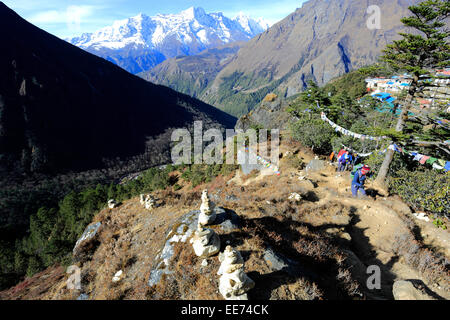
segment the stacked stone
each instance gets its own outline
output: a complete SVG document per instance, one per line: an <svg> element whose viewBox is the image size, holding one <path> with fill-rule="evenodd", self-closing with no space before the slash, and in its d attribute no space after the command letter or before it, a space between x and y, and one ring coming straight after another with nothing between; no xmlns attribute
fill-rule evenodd
<svg viewBox="0 0 450 320"><path fill-rule="evenodd" d="M247 292L252 289L255 285L254 281L248 277L244 270L244 261L240 253L232 248L231 246L227 246L224 253L219 254L219 261L222 263L217 274L221 276L219 280L219 291L226 300L248 300ZM220 212L209 199L207 190L202 191L202 204L201 204L197 230L195 231L194 236L191 240L195 253L198 257L203 258L202 267L207 265L206 259L215 255L220 252L220 238L214 230L206 228L204 226L213 224L216 219L217 211Z"/></svg>
<svg viewBox="0 0 450 320"><path fill-rule="evenodd" d="M244 261L239 251L235 250L230 246L227 246L223 254L218 256L221 263L218 273L221 276L219 282L219 291L226 300L248 300L247 292L252 289L255 285L254 281L248 277L244 270Z"/></svg>
<svg viewBox="0 0 450 320"><path fill-rule="evenodd" d="M201 212L199 216L199 222L202 226L206 226L212 224L215 220L216 219L215 206L213 202L211 202L208 196L208 191L204 190L202 194L202 199L201 197L202 203L200 209Z"/></svg>
<svg viewBox="0 0 450 320"><path fill-rule="evenodd" d="M114 209L117 205L116 201L112 199L108 201L108 206L110 209Z"/></svg>
<svg viewBox="0 0 450 320"><path fill-rule="evenodd" d="M141 194L140 197L140 202L143 207L148 210L152 210L156 205L156 203L155 199L152 195L148 194L147 195Z"/></svg>
<svg viewBox="0 0 450 320"><path fill-rule="evenodd" d="M148 210L152 210L155 206L155 200L153 196L150 195L149 194L145 200L145 208Z"/></svg>
<svg viewBox="0 0 450 320"><path fill-rule="evenodd" d="M140 203L143 207L145 204L145 200L147 195L143 194L140 194Z"/></svg>
<svg viewBox="0 0 450 320"><path fill-rule="evenodd" d="M195 233L192 241L195 254L199 257L204 258L208 258L217 254L220 250L220 239L218 235L211 229L204 228L201 224L198 224L198 228Z"/></svg>

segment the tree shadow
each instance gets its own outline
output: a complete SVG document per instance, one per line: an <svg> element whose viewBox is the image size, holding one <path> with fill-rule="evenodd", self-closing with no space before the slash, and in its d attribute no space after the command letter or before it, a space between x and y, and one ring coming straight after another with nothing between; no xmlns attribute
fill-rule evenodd
<svg viewBox="0 0 450 320"><path fill-rule="evenodd" d="M365 266L375 265L379 267L381 272L381 289L368 289L366 283L362 284L367 294L377 296L386 299L393 300L392 288L396 277L391 271L394 264L398 261L398 257L393 257L386 263L384 263L378 259L374 247L370 244L370 240L364 233L368 228L360 228L355 226L362 220L356 215L356 208L351 207L350 214L351 219L349 224L345 230L351 235L352 240L350 246L350 248ZM372 275L371 274L367 274L367 278Z"/></svg>
<svg viewBox="0 0 450 320"><path fill-rule="evenodd" d="M310 284L314 283L323 291L323 298L332 300L349 299L355 298L346 291L344 283L338 279L340 267L333 256L334 253L327 238L319 241L323 242L316 248L324 252L311 253L307 247L318 243L318 237L301 234L294 228L307 227L311 233L320 229L304 223L297 222L287 218L281 220L271 217L264 217L255 219L247 219L243 221L245 232L235 232L229 236L237 243L241 243L245 240L256 235L262 239L266 250L270 249L277 254L277 258L281 260L284 267L267 274L255 272L248 274L256 283L256 288L250 296L257 299L269 299L273 291L282 286L295 283L301 279ZM310 290L305 287L305 291Z"/></svg>
<svg viewBox="0 0 450 320"><path fill-rule="evenodd" d="M323 293L323 298L332 300L361 299L358 295L352 294L345 288L346 284L339 280L339 274L343 267L348 268L352 274L351 281L356 280L359 284L359 289L366 299L394 300L392 289L396 276L391 270L400 257L394 255L388 262L383 262L377 258L377 253L365 233L367 229L356 226L360 221L356 207L350 207L350 222L346 225L329 223L318 226L314 226L308 223L292 220L292 217L266 217L250 219L242 219L243 229L226 235L222 235L223 239L229 240L231 246L238 246L251 237L257 236L262 239L266 250L272 249L282 260L287 265L278 271L271 268L272 272L265 274L255 271L248 274L256 282L256 286L249 295L256 299L270 299L274 290L284 285L290 285L302 279L310 283L315 283ZM381 272L380 277L381 289L369 289L366 282L373 273L368 273L367 267L374 265L379 267ZM325 237L321 234L328 228L343 228L351 237L351 241L330 237ZM338 262L334 256L336 252L345 254L351 251L353 259L346 259L344 265ZM443 299L425 286L422 281L421 285L429 295L439 299ZM308 232L297 231L306 228Z"/></svg>
<svg viewBox="0 0 450 320"><path fill-rule="evenodd" d="M367 195L368 196L372 198L377 199L378 197L382 197L382 195L380 194L378 190L371 188L369 188L365 190Z"/></svg>
<svg viewBox="0 0 450 320"><path fill-rule="evenodd" d="M437 300L447 300L430 289L422 280L416 279L407 279L409 280L404 280L410 282L411 282L415 288L419 290L424 292L431 297Z"/></svg>

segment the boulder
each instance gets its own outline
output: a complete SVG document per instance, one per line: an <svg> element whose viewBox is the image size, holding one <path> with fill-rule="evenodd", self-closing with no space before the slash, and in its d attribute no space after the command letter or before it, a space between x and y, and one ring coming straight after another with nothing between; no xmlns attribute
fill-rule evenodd
<svg viewBox="0 0 450 320"><path fill-rule="evenodd" d="M288 199L289 200L299 202L302 200L302 196L300 194L296 193L291 193Z"/></svg>
<svg viewBox="0 0 450 320"><path fill-rule="evenodd" d="M325 167L325 162L321 160L317 159L313 159L315 160L311 160L306 167L306 172L315 172L323 170Z"/></svg>
<svg viewBox="0 0 450 320"><path fill-rule="evenodd" d="M144 205L145 209L150 210L152 210L156 205L154 197L151 195L147 195L147 196L144 201Z"/></svg>
<svg viewBox="0 0 450 320"><path fill-rule="evenodd" d="M427 215L423 212L419 212L421 213L413 213L413 215L416 219L421 220L426 222L430 222L430 220Z"/></svg>
<svg viewBox="0 0 450 320"><path fill-rule="evenodd" d="M286 261L279 255L272 250L274 249L269 248L264 251L263 260L268 264L272 271L280 271L284 269L289 267L289 263Z"/></svg>

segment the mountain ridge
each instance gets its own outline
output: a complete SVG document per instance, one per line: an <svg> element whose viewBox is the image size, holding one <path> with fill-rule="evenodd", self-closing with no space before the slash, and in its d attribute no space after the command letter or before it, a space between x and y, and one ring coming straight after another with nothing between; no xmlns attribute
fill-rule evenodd
<svg viewBox="0 0 450 320"><path fill-rule="evenodd" d="M150 69L168 58L172 58L181 55L192 55L217 46L237 41L246 41L267 29L268 24L262 20L255 20L241 13L233 19L228 18L221 13L206 13L204 9L199 7L192 7L177 14L161 14L151 17L141 13L136 16L127 19L115 21L111 26L105 27L92 33L84 33L79 37L75 37L65 40L70 43L110 61L135 74Z"/></svg>
<svg viewBox="0 0 450 320"><path fill-rule="evenodd" d="M246 42L233 42L233 43L206 50L196 55L188 56L180 56L166 60L150 70L137 74L142 78L153 83L167 86L177 91L182 92L196 98L201 97L207 87L215 78L222 69L233 59L235 55Z"/></svg>
<svg viewBox="0 0 450 320"><path fill-rule="evenodd" d="M245 114L262 101L267 94L273 91L281 97L290 97L302 91L310 79L321 86L338 77L352 70L375 63L386 45L399 37L397 33L405 30L399 19L409 14L408 6L420 0L398 0L394 1L380 0L371 1L347 0L330 1L310 0L287 17L244 44L227 65L221 69L215 79L202 89L203 93L198 98L238 117ZM369 30L366 24L371 15L367 13L367 8L372 5L377 5L381 10L381 29ZM164 78L163 73L159 78Z"/></svg>
<svg viewBox="0 0 450 320"><path fill-rule="evenodd" d="M131 74L109 62L86 52L28 23L0 1L0 33L5 42L9 44L0 54L0 65L4 73L0 81L0 151L2 168L20 168L33 171L67 169L86 169L101 166L104 158L129 157L145 153L147 140L166 133L169 129L189 126L195 120L203 120L205 125L216 126L220 128L233 127L235 119L211 106L168 88L149 83ZM155 159L158 155L147 154L149 158Z"/></svg>

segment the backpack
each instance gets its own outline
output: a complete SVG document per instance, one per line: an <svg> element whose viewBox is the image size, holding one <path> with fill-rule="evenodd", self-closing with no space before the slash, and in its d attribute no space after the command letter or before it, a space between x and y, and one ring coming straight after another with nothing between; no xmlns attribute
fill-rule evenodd
<svg viewBox="0 0 450 320"><path fill-rule="evenodd" d="M353 180L356 173L356 172L364 166L363 164L359 164L355 166L354 167L351 173L351 179Z"/></svg>

